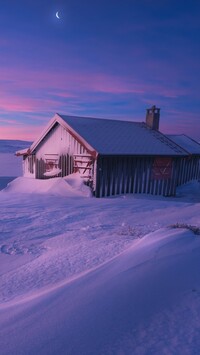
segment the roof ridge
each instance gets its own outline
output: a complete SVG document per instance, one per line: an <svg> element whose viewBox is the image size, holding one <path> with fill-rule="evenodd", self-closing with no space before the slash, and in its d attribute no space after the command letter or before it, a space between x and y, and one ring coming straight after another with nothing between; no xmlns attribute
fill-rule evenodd
<svg viewBox="0 0 200 355"><path fill-rule="evenodd" d="M182 148L175 142L159 131L156 131L149 128L145 122L126 121L102 118L85 117L57 114L55 115L44 129L38 139L30 146L30 153L32 153L36 148L45 138L48 133L57 125L61 125L63 129L68 131L80 140L85 147L86 144L89 150L98 152L98 154L111 155L119 155L123 154L128 155L139 155L180 156L186 156L188 155L187 151ZM84 124L84 119L86 120Z"/></svg>
<svg viewBox="0 0 200 355"><path fill-rule="evenodd" d="M106 118L98 117L84 116L68 115L56 113L58 115L62 118L72 118L83 119L87 119L103 121L109 122L107 121L113 122L117 122L132 123L141 125L145 123L143 122L127 120L118 119Z"/></svg>

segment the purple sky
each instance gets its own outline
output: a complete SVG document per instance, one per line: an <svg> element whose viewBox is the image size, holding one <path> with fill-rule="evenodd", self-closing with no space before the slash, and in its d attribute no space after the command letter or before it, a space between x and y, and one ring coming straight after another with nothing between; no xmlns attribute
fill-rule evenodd
<svg viewBox="0 0 200 355"><path fill-rule="evenodd" d="M126 119L136 121L145 121L145 109L155 104L161 108L161 117L160 130L165 133L185 133L196 139L200 139L200 1L166 0L65 0L61 1L57 0L6 0L1 4L0 21L0 139L18 139L33 140L56 112L66 114L107 118ZM56 11L59 11L60 20L56 18Z"/></svg>

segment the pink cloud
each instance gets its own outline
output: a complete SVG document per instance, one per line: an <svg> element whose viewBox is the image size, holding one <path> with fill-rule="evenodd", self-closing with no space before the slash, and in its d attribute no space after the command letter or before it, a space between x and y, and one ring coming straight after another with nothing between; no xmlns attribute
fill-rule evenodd
<svg viewBox="0 0 200 355"><path fill-rule="evenodd" d="M12 87L12 90L36 90L36 89L49 91L50 93L53 87L53 92L59 96L68 97L74 97L74 90L79 92L84 90L111 93L129 93L127 92L143 93L143 89L137 85L130 84L122 77L117 77L113 75L94 73L73 71L65 72L61 72L57 71L53 72L45 71L32 71L28 69L24 69L22 74L19 70L7 70L3 69L0 73L1 80L0 87L2 91L11 87Z"/></svg>
<svg viewBox="0 0 200 355"><path fill-rule="evenodd" d="M13 69L9 70L3 70L0 73L0 110L8 112L20 112L24 113L37 112L55 112L65 108L68 102L71 106L73 101L78 101L84 96L87 102L89 97L89 93L104 94L124 94L128 93L141 94L145 91L142 86L128 82L123 78L98 73L96 74L76 72L59 72L31 71L25 68L22 74L16 70Z"/></svg>
<svg viewBox="0 0 200 355"><path fill-rule="evenodd" d="M57 97L61 98L65 98L69 99L70 98L76 98L77 96L77 95L67 92L63 90L64 91L58 91L60 90L56 91L52 90L52 92L50 89L50 94Z"/></svg>
<svg viewBox="0 0 200 355"><path fill-rule="evenodd" d="M17 124L21 125L19 124L23 124L20 122L18 122L15 120L4 118L5 119L1 118L0 119L0 123L6 123L8 125Z"/></svg>
<svg viewBox="0 0 200 355"><path fill-rule="evenodd" d="M173 81L171 74L158 68L158 63L153 62L148 62L149 67L157 65L157 71L160 76L159 80L146 80L133 74L128 78L121 75L106 74L104 73L72 70L68 71L56 70L52 71L46 70L33 70L25 67L21 71L8 68L3 68L0 72L0 92L1 96L7 92L7 97L17 97L14 100L10 99L11 110L24 111L31 111L38 107L48 109L47 103L51 106L56 107L59 103L59 98L64 99L77 98L81 95L89 92L96 93L101 93L118 95L123 94L134 94L142 96L145 94L152 93L169 98L176 98L188 94L189 89L183 88L178 84L177 76L173 76ZM45 97L49 97L49 102L46 102ZM49 96L54 96L54 103L52 98ZM7 103L6 106L9 110Z"/></svg>
<svg viewBox="0 0 200 355"><path fill-rule="evenodd" d="M38 126L34 127L29 125L25 125L21 126L13 125L12 127L12 131L10 127L0 127L0 139L15 139L24 140L33 141L39 136L41 132L43 127L42 126Z"/></svg>
<svg viewBox="0 0 200 355"><path fill-rule="evenodd" d="M143 94L144 92L144 87L136 83L132 83L128 81L122 77L118 77L110 75L102 74L95 74L88 76L87 74L87 79L83 76L81 79L83 87L84 86L91 91L96 92L104 93L117 94L124 94L128 93Z"/></svg>
<svg viewBox="0 0 200 355"><path fill-rule="evenodd" d="M10 94L6 92L2 92L4 93L1 93L0 106L0 110L8 112L16 112L29 113L37 111L49 112L53 110L54 111L57 109L58 103L57 101L46 97L37 98L33 97L34 98L24 96L23 94L21 95L18 93L14 93Z"/></svg>

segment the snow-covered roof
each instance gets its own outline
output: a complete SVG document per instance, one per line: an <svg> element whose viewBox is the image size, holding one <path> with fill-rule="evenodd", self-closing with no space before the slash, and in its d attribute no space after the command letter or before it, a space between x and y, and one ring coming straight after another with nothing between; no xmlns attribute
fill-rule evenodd
<svg viewBox="0 0 200 355"><path fill-rule="evenodd" d="M172 140L177 144L187 151L188 153L193 154L200 155L200 144L186 135L182 134L180 135L167 135L167 137L168 137Z"/></svg>
<svg viewBox="0 0 200 355"><path fill-rule="evenodd" d="M65 122L86 141L100 154L109 155L174 155L172 156L181 155L187 155L187 152L161 133L151 129L144 123L128 121L124 121L105 119L83 117L79 117L62 115L58 115Z"/></svg>
<svg viewBox="0 0 200 355"><path fill-rule="evenodd" d="M187 156L188 152L181 146L176 143L167 136L158 131L152 129L142 122L125 121L85 117L81 117L55 114L41 134L39 138L31 145L30 150L21 154L31 154L43 140L51 129L57 124L61 125L73 135L94 157L98 154L103 155L117 155L156 156Z"/></svg>

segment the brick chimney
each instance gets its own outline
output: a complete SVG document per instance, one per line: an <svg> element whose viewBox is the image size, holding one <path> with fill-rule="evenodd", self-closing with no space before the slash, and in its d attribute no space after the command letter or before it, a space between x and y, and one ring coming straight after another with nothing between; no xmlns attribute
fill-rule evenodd
<svg viewBox="0 0 200 355"><path fill-rule="evenodd" d="M149 109L147 109L146 118L146 123L148 127L154 130L159 130L159 126L160 112L160 108L156 108L156 106L154 105Z"/></svg>

